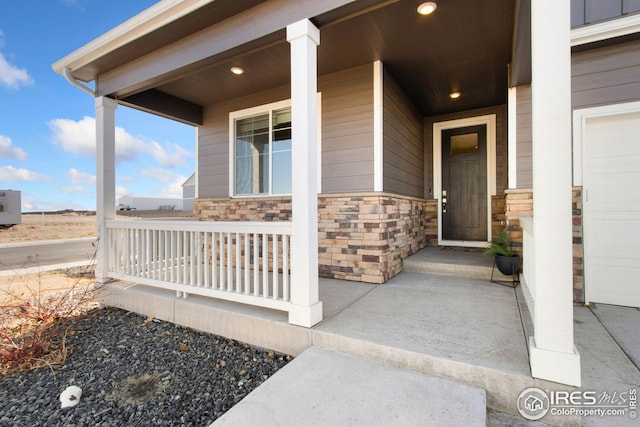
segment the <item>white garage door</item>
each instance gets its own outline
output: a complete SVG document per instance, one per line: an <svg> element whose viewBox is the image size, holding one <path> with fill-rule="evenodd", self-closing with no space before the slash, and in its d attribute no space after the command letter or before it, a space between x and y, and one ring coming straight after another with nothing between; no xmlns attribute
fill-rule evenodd
<svg viewBox="0 0 640 427"><path fill-rule="evenodd" d="M636 112L587 118L583 131L583 211L585 286L586 299L590 302L597 302L628 306L640 307L640 110Z"/></svg>

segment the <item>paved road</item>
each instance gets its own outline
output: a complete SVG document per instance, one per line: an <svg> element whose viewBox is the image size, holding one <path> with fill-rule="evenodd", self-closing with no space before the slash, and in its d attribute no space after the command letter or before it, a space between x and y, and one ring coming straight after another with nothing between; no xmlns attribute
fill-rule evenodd
<svg viewBox="0 0 640 427"><path fill-rule="evenodd" d="M7 270L15 270L21 268L35 267L53 264L60 264L78 261L89 261L93 259L95 251L95 238L85 238L81 239L51 240L46 241L19 243L17 244L0 244L0 271Z"/></svg>

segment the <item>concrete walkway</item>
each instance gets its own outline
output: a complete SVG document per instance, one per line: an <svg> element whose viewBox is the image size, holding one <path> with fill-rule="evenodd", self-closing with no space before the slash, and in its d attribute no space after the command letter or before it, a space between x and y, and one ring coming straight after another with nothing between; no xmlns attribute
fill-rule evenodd
<svg viewBox="0 0 640 427"><path fill-rule="evenodd" d="M263 427L288 426L436 426L486 426L486 406L484 390L459 383L433 377L348 354L335 352L312 346L283 368L284 373L275 375L217 420L213 426L242 426L259 425Z"/></svg>

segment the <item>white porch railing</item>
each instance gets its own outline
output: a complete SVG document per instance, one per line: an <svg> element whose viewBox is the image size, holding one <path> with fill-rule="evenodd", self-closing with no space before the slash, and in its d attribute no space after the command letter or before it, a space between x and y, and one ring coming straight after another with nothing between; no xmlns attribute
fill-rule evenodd
<svg viewBox="0 0 640 427"><path fill-rule="evenodd" d="M290 243L292 228L289 222L226 222L151 220L106 220L107 238L105 244L106 265L109 277L176 291L180 297L194 294L287 311L291 305L290 262Z"/></svg>
<svg viewBox="0 0 640 427"><path fill-rule="evenodd" d="M519 221L523 231L523 270L521 280L523 293L531 316L533 319L535 307L535 303L534 299L536 282L535 279L535 262L534 239L534 235L533 218L527 217L520 217Z"/></svg>

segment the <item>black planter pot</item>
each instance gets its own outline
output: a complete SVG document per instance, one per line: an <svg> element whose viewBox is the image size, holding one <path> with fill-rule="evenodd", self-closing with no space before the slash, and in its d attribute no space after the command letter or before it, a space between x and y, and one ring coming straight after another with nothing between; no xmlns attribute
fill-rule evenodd
<svg viewBox="0 0 640 427"><path fill-rule="evenodd" d="M518 272L521 262L521 258L519 255L511 256L495 255L495 262L496 266L501 273L506 276L512 276Z"/></svg>

